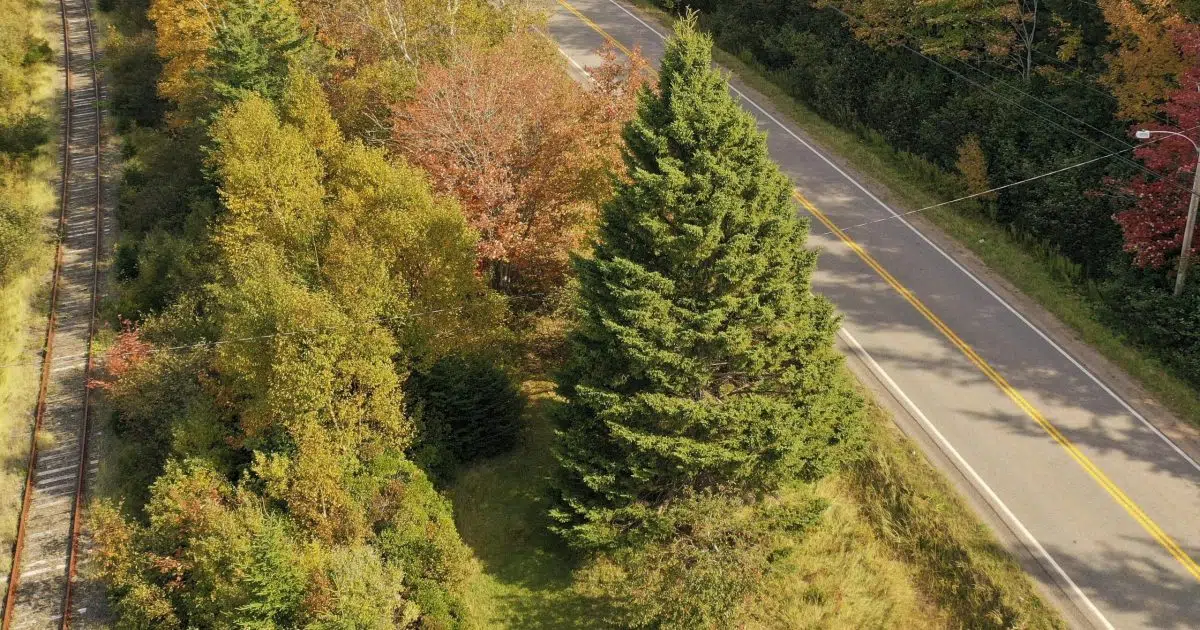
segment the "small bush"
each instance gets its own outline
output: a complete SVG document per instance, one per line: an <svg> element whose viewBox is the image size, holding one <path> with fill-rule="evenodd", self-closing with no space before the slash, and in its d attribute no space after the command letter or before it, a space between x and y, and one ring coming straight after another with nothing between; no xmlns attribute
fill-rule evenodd
<svg viewBox="0 0 1200 630"><path fill-rule="evenodd" d="M713 492L684 499L664 509L664 519L671 527L660 539L600 556L582 572L583 589L610 600L617 612L611 620L613 627L671 629L731 628L751 614L755 602L772 590L775 578L791 572L789 560L802 534L817 522L828 504L817 498L788 501L769 500L761 503L750 503Z"/></svg>
<svg viewBox="0 0 1200 630"><path fill-rule="evenodd" d="M514 381L506 371L484 357L455 355L441 359L427 369L413 374L408 383L409 411L414 415L418 429L418 439L412 450L413 458L435 478L444 479L460 466L480 459L497 456L514 449L520 432L521 417L525 402Z"/></svg>
<svg viewBox="0 0 1200 630"><path fill-rule="evenodd" d="M1159 358L1195 387L1200 387L1200 282L1190 282L1182 296L1175 297L1170 290L1165 273L1156 274L1132 269L1122 276L1104 286L1102 292L1109 310L1109 323L1125 330L1131 340L1153 350ZM1191 274L1200 274L1200 268L1192 267Z"/></svg>
<svg viewBox="0 0 1200 630"><path fill-rule="evenodd" d="M53 58L53 52L46 40L38 38L31 41L25 53L22 63L27 66L50 62Z"/></svg>
<svg viewBox="0 0 1200 630"><path fill-rule="evenodd" d="M0 287L8 283L21 268L28 263L33 253L32 243L41 242L43 237L39 227L38 209L31 206L23 205L7 198L0 198Z"/></svg>
<svg viewBox="0 0 1200 630"><path fill-rule="evenodd" d="M50 123L42 115L34 113L28 113L0 123L0 153L6 154L13 157L31 157L37 153L43 144L49 141L51 130Z"/></svg>

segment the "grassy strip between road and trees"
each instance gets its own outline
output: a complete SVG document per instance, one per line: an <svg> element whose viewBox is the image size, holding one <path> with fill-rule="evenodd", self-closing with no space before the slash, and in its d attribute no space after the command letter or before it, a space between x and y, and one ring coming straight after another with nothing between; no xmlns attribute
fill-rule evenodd
<svg viewBox="0 0 1200 630"><path fill-rule="evenodd" d="M56 127L52 122L55 111L53 56L42 25L43 11L23 0L0 0L0 11L6 23L0 29L0 367L0 528L0 546L7 550L13 545L23 493L32 417L38 384L38 356L45 329L46 304L44 280L52 263L52 250L48 239L56 199L50 183L55 176L56 161L52 154ZM6 552L0 560L0 573L7 577L12 557Z"/></svg>
<svg viewBox="0 0 1200 630"><path fill-rule="evenodd" d="M788 486L783 493L812 492L830 504L821 521L803 535L793 556L794 569L762 596L761 618L749 620L746 627L829 628L988 628L995 627L1062 628L1065 624L1038 596L1029 579L936 470L931 467L879 406L868 404L870 446L866 457L846 470L818 483L812 490ZM586 571L577 572L569 553L549 530L547 493L556 465L551 449L554 438L549 416L562 400L550 394L552 383L526 383L531 400L520 445L515 452L474 465L461 473L450 488L458 530L483 563L484 575L473 590L470 602L490 628L599 628L611 611L600 589L591 587Z"/></svg>
<svg viewBox="0 0 1200 630"><path fill-rule="evenodd" d="M974 253L990 268L1073 330L1084 341L1132 377L1170 411L1193 426L1200 426L1200 394L1149 352L1138 347L1103 320L1098 299L1076 265L1042 242L993 221L976 202L966 202L923 212L919 215ZM738 55L721 48L718 39L713 58L746 85L763 95L773 106L790 117L816 143L880 186L873 187L902 212L941 203L957 195L945 192L963 190L962 175L950 173L913 154L893 149L879 134L867 129L853 130L834 125L786 93L772 74L748 55ZM666 27L675 19L649 0L633 0L634 4Z"/></svg>

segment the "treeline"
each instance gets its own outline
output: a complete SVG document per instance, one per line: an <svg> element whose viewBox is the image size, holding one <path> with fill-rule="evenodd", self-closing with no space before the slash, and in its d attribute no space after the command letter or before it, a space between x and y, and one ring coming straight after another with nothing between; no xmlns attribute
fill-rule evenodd
<svg viewBox="0 0 1200 630"><path fill-rule="evenodd" d="M1172 295L1196 154L1187 140L1162 138L1135 150L1134 128L1195 132L1200 120L1195 84L1200 72L1200 29L1193 22L1200 12L1194 2L1117 0L1083 3L1054 0L999 0L917 3L888 0L757 0L730 2L664 0L668 9L687 5L702 11L704 23L724 48L752 59L790 94L836 124L884 140L896 150L914 154L961 178L961 189L943 191L945 197L980 192L1116 152L1122 153L1094 164L984 197L976 206L1023 237L1042 243L1070 261L1065 270L1098 305L1111 326L1148 348L1190 382L1200 386L1200 333L1194 323L1200 308L1200 280L1193 275L1180 298Z"/></svg>
<svg viewBox="0 0 1200 630"><path fill-rule="evenodd" d="M107 352L102 388L116 437L114 485L88 515L97 545L96 574L106 582L118 627L454 628L478 625L468 592L479 568L456 531L449 505L434 487L468 462L510 449L518 437L523 399L517 384L539 318L553 317L567 284L567 257L590 233L597 201L608 196L621 127L633 107L629 68L613 61L597 71L597 89L586 90L569 80L553 47L530 30L539 16L517 3L393 0L378 2L115 0L104 5L117 25L106 41L111 105L125 139L125 166L117 212L122 235L114 261L118 295L105 309L122 331Z"/></svg>
<svg viewBox="0 0 1200 630"><path fill-rule="evenodd" d="M863 452L862 405L832 344L839 318L809 287L816 260L790 202L790 184L768 157L764 138L711 65L711 41L686 22L670 44L656 87L637 59L622 64L610 53L587 90L571 81L528 8L504 2L407 0L325 2L153 0L147 7L127 0L110 6L120 27L107 46L113 108L126 137L126 166L118 209L123 236L114 262L120 295L107 309L125 328L108 351L102 387L120 445L113 456L123 484L90 511L101 576L121 627L451 627L477 625L470 587L479 569L455 529L449 506L434 487L471 461L506 451L521 437L521 374L559 365L559 472L551 515L554 529L588 564L618 627L722 627L757 613L804 531L820 519L825 502L781 488L821 478Z"/></svg>

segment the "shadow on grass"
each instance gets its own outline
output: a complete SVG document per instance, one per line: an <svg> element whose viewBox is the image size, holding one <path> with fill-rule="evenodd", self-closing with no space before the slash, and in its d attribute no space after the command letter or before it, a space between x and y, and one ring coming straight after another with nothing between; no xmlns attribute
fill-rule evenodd
<svg viewBox="0 0 1200 630"><path fill-rule="evenodd" d="M572 578L575 560L557 537L548 530L549 486L556 464L552 453L553 431L548 413L558 404L550 395L532 396L526 415L526 425L521 445L513 453L478 464L460 474L448 492L453 503L459 532L481 561L485 574L480 595L489 627L531 628L605 628L609 609L604 601L581 593L573 587Z"/></svg>

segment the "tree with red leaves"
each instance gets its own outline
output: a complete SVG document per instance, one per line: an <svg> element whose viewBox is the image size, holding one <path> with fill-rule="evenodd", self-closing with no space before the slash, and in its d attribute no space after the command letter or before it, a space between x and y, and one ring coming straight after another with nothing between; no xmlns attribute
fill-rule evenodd
<svg viewBox="0 0 1200 630"><path fill-rule="evenodd" d="M1134 254L1134 264L1143 268L1164 268L1183 250L1183 235L1193 179L1197 168L1197 153L1192 144L1180 137L1163 135L1138 148L1134 154L1146 167L1162 175L1152 181L1140 174L1125 185L1125 191L1136 199L1132 207L1113 216L1123 230L1126 251ZM1160 112L1173 121L1174 125L1137 125L1137 129L1180 132L1185 130L1194 133L1200 124L1200 61L1197 61L1179 77L1179 87L1160 108ZM1188 59L1200 60L1200 27L1195 24L1175 28L1174 36L1177 45ZM1192 257L1198 252L1195 238L1189 245Z"/></svg>
<svg viewBox="0 0 1200 630"><path fill-rule="evenodd" d="M438 190L460 200L469 223L479 234L478 251L481 269L490 275L494 287L510 292L551 290L565 279L569 253L583 242L593 222L598 203L607 196L610 186L609 168L619 159L620 129L633 114L637 89L645 78L640 61L621 65L610 52L604 65L593 71L593 89L586 89L571 79L551 46L531 35L515 37L496 47L474 46L460 52L452 64L424 69L415 97L398 107L393 138L400 153L430 174Z"/></svg>
<svg viewBox="0 0 1200 630"><path fill-rule="evenodd" d="M104 355L105 379L94 379L88 383L90 387L108 390L113 388L120 379L146 360L154 350L153 346L142 338L139 329L129 320L123 320L123 330L115 339Z"/></svg>

